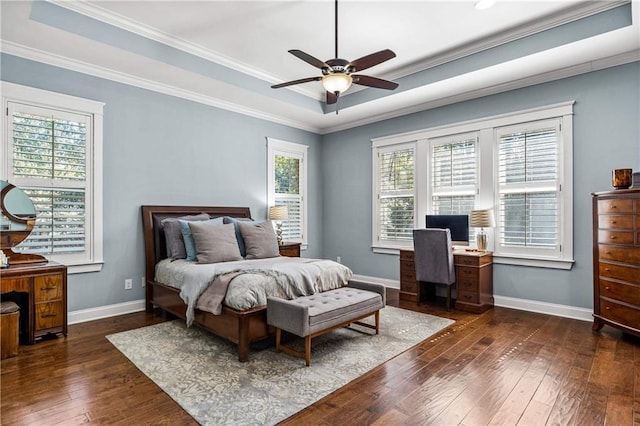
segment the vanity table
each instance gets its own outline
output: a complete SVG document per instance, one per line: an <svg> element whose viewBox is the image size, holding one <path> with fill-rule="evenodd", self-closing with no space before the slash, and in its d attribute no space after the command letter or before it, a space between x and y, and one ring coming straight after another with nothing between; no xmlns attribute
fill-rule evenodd
<svg viewBox="0 0 640 426"><path fill-rule="evenodd" d="M33 344L39 339L49 334L60 334L67 335L67 270L66 266L50 261L38 254L20 252L12 250L28 237L35 225L36 219L36 211L30 198L20 189L5 181L0 181L0 249L8 259L8 266L4 256L0 256L2 263L0 271L0 296L3 301L10 300L19 305L19 332L22 336L23 343ZM9 332L8 329L1 332Z"/></svg>

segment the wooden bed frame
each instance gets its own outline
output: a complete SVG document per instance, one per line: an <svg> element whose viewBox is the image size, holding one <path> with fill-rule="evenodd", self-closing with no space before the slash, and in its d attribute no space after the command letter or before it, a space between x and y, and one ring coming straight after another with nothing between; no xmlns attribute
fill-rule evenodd
<svg viewBox="0 0 640 426"><path fill-rule="evenodd" d="M226 216L251 219L250 210L246 207L213 207L191 206L148 206L141 206L145 247L146 311L152 313L155 306L180 318L186 319L186 305L180 297L177 289L155 282L155 265L161 260L167 257L164 233L160 222L166 218L205 213L213 217ZM216 335L224 338L238 345L238 357L241 362L248 361L250 344L275 334L275 329L267 325L266 306L257 307L244 311L240 311L224 306L221 315L216 315L196 309L194 323L206 330Z"/></svg>

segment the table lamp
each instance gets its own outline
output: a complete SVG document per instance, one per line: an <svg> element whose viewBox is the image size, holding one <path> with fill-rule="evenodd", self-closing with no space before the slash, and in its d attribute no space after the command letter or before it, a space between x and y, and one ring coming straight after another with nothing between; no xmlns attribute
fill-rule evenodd
<svg viewBox="0 0 640 426"><path fill-rule="evenodd" d="M276 226L276 232L278 244L282 245L283 241L282 240L282 220L288 220L288 209L286 205L281 205L279 206L274 206L270 207L268 217L271 220L275 222Z"/></svg>
<svg viewBox="0 0 640 426"><path fill-rule="evenodd" d="M482 252L486 251L487 245L487 235L483 228L495 227L495 223L492 209L486 209L484 210L472 210L470 213L470 227L480 228L480 230L476 236L477 249Z"/></svg>

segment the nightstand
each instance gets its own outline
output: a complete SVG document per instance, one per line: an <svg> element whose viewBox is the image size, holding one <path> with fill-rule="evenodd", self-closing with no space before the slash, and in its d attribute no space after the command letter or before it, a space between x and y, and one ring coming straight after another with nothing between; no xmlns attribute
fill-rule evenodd
<svg viewBox="0 0 640 426"><path fill-rule="evenodd" d="M279 252L281 256L294 257L300 257L300 251L301 243L297 242L283 242L279 247Z"/></svg>

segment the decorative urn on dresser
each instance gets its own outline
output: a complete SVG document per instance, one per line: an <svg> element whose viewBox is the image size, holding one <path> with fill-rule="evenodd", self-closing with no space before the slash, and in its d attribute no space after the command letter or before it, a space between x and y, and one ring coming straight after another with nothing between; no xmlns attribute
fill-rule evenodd
<svg viewBox="0 0 640 426"><path fill-rule="evenodd" d="M598 331L606 324L632 334L640 336L640 188L593 193L593 251L594 317L593 330Z"/></svg>

